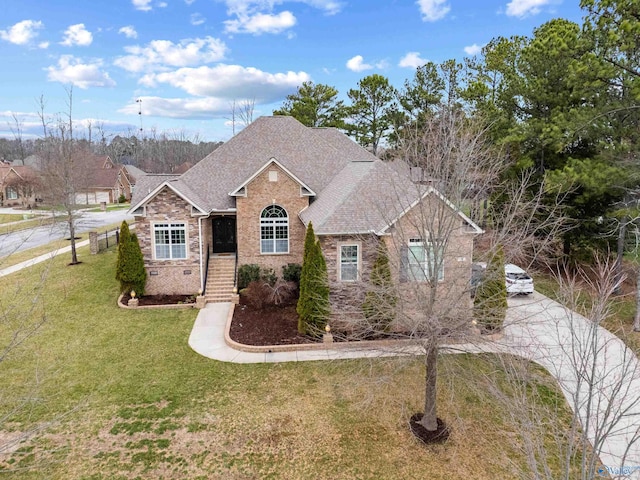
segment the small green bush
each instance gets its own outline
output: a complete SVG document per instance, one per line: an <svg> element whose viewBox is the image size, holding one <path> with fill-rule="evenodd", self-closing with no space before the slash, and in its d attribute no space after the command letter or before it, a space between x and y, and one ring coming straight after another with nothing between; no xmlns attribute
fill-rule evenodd
<svg viewBox="0 0 640 480"><path fill-rule="evenodd" d="M251 282L260 281L260 266L256 264L245 264L238 267L238 289L244 289L248 287Z"/></svg>
<svg viewBox="0 0 640 480"><path fill-rule="evenodd" d="M278 278L275 272L272 268L262 268L260 272L260 280L267 283L269 286L273 287L275 284Z"/></svg>
<svg viewBox="0 0 640 480"><path fill-rule="evenodd" d="M282 267L283 272L282 277L285 281L294 282L299 287L302 267L300 264L294 263L290 263Z"/></svg>
<svg viewBox="0 0 640 480"><path fill-rule="evenodd" d="M124 203L126 202L126 198L124 194L121 194L118 198L118 203Z"/></svg>

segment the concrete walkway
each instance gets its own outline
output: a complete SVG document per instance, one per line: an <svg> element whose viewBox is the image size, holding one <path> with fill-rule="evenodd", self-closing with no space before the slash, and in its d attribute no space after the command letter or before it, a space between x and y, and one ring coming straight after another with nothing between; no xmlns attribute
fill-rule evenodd
<svg viewBox="0 0 640 480"><path fill-rule="evenodd" d="M500 341L456 345L456 352L505 352L524 357L541 365L555 377L569 404L578 415L592 445L597 442L601 461L606 467L618 468L627 467L625 475L611 475L612 478L640 478L640 365L636 356L619 338L585 318L536 292L532 296L510 298L504 335ZM197 353L215 360L238 363L255 363L345 359L414 354L421 354L420 348L415 346L371 349L355 348L327 348L323 344L320 348L281 352L248 352L232 348L225 342L225 331L231 303L209 304L199 312L190 335L189 344Z"/></svg>
<svg viewBox="0 0 640 480"><path fill-rule="evenodd" d="M59 255L71 252L71 245L61 248L11 266L0 270L0 277L2 277L11 274L28 267L51 259ZM76 248L83 247L89 245L89 240L83 240L85 241L76 242Z"/></svg>

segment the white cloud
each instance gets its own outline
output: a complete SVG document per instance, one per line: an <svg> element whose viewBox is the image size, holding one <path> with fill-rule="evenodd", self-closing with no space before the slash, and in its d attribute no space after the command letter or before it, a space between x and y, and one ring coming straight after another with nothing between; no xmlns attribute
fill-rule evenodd
<svg viewBox="0 0 640 480"><path fill-rule="evenodd" d="M522 18L526 16L538 14L543 6L548 5L553 2L551 0L513 0L506 5L506 15L516 17Z"/></svg>
<svg viewBox="0 0 640 480"><path fill-rule="evenodd" d="M251 15L240 14L237 19L225 21L225 31L229 33L248 33L258 35L265 33L278 34L292 27L296 24L296 18L290 11L283 11L278 14L262 13L258 13Z"/></svg>
<svg viewBox="0 0 640 480"><path fill-rule="evenodd" d="M247 33L257 35L264 33L279 34L293 27L298 22L292 12L286 10L278 13L274 13L274 6L287 3L300 2L324 11L327 15L334 15L341 10L343 2L335 0L223 0L227 7L227 14L232 18L224 22L226 33Z"/></svg>
<svg viewBox="0 0 640 480"><path fill-rule="evenodd" d="M86 89L90 87L112 87L117 84L110 78L108 73L101 71L103 64L102 60L94 60L88 63L82 63L81 59L75 57L71 55L62 55L58 61L57 66L47 66L48 80L68 84L69 83L82 89Z"/></svg>
<svg viewBox="0 0 640 480"><path fill-rule="evenodd" d="M362 55L356 55L347 61L346 64L347 68L355 72L359 72L367 70L374 68L372 65L364 63Z"/></svg>
<svg viewBox="0 0 640 480"><path fill-rule="evenodd" d="M0 30L0 38L11 43L18 45L28 45L38 34L37 30L42 29L44 26L41 21L28 20L24 20L17 23L5 30Z"/></svg>
<svg viewBox="0 0 640 480"><path fill-rule="evenodd" d="M38 44L38 48L42 49L46 49L50 46L50 42L46 41L43 41Z"/></svg>
<svg viewBox="0 0 640 480"><path fill-rule="evenodd" d="M203 24L206 22L206 18L199 13L195 13L190 15L190 23L195 26Z"/></svg>
<svg viewBox="0 0 640 480"><path fill-rule="evenodd" d="M134 39L138 37L138 33L132 25L128 25L128 26L121 27L118 32L118 33L123 34L128 38L132 38Z"/></svg>
<svg viewBox="0 0 640 480"><path fill-rule="evenodd" d="M191 5L196 1L194 0L184 0L185 4L190 5Z"/></svg>
<svg viewBox="0 0 640 480"><path fill-rule="evenodd" d="M213 98L209 97L205 98L168 98L144 96L139 97L142 101L145 116L156 116L174 118L190 119L199 118L209 119L213 116L219 115L228 114L230 108L228 99ZM131 103L119 110L119 113L134 115L138 115L138 104Z"/></svg>
<svg viewBox="0 0 640 480"><path fill-rule="evenodd" d="M310 81L310 76L305 72L268 73L252 67L222 64L214 67L182 68L175 71L145 75L138 83L152 88L161 82L183 90L191 95L224 98L228 100L243 98L255 98L257 102L267 103L279 100L295 90L305 81Z"/></svg>
<svg viewBox="0 0 640 480"><path fill-rule="evenodd" d="M64 33L64 38L61 44L67 46L88 46L92 44L93 38L92 33L87 30L86 29L84 24L80 23L81 24L70 25Z"/></svg>
<svg viewBox="0 0 640 480"><path fill-rule="evenodd" d="M427 60L421 58L419 52L408 52L405 56L401 58L398 65L399 67L408 68L413 68L415 69L427 63Z"/></svg>
<svg viewBox="0 0 640 480"><path fill-rule="evenodd" d="M152 7L150 6L151 0L132 0L133 7L137 10L144 11L148 11L152 10Z"/></svg>
<svg viewBox="0 0 640 480"><path fill-rule="evenodd" d="M439 20L445 17L450 10L450 6L445 2L448 0L416 0L418 5L424 21L429 21L431 22Z"/></svg>
<svg viewBox="0 0 640 480"><path fill-rule="evenodd" d="M129 55L119 57L115 60L114 64L130 72L137 72L152 71L169 67L185 67L205 63L209 63L222 60L226 54L227 46L220 40L208 36L203 38L191 39L185 39L176 44L168 40L155 40L143 47L139 46L128 46L124 48Z"/></svg>
<svg viewBox="0 0 640 480"><path fill-rule="evenodd" d="M468 55L474 56L475 55L480 54L482 50L482 46L480 46L474 43L473 45L467 46L464 47L464 52Z"/></svg>

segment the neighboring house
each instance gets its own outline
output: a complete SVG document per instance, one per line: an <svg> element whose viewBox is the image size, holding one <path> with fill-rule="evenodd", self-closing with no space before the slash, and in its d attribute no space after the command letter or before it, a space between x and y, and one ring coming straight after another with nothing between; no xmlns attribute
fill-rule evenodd
<svg viewBox="0 0 640 480"><path fill-rule="evenodd" d="M121 165L118 173L116 194L118 199L123 194L127 202L130 201L134 192L136 183L138 179L146 175L146 172L132 165Z"/></svg>
<svg viewBox="0 0 640 480"><path fill-rule="evenodd" d="M305 228L312 221L326 259L334 312L359 311L362 299L362 280L367 280L380 241L384 241L388 247L393 277L396 282L424 282L428 260L433 253L424 224L418 221L425 211L436 207L445 212L437 222L451 222L454 226L438 277L461 308L470 308L468 291L474 235L483 231L431 186L412 182L402 168L383 162L334 128L307 128L293 117L261 117L182 175L149 175L138 179L130 211L136 216L136 230L142 249L148 276L146 290L147 294L190 294L206 288L207 301L232 300L233 272L237 265L254 264L272 268L281 277L283 265L302 262Z"/></svg>
<svg viewBox="0 0 640 480"><path fill-rule="evenodd" d="M120 169L107 155L97 155L90 153L84 152L80 154L82 157L83 170L78 177L78 186L75 197L75 203L80 205L87 204L113 203L117 202L120 194L127 190L126 182L121 178Z"/></svg>
<svg viewBox="0 0 640 480"><path fill-rule="evenodd" d="M30 208L36 205L36 194L39 184L38 174L29 166L14 165L5 163L0 163L0 187L1 191L0 195L2 206L8 207L13 206L21 206Z"/></svg>

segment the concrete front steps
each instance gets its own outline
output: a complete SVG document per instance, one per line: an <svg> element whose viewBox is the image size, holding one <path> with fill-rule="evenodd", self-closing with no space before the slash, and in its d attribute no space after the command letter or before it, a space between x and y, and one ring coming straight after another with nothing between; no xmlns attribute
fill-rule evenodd
<svg viewBox="0 0 640 480"><path fill-rule="evenodd" d="M238 295L233 293L234 285L235 261L235 256L231 255L227 256L221 256L215 255L210 257L205 293L206 303L227 302L238 303Z"/></svg>

